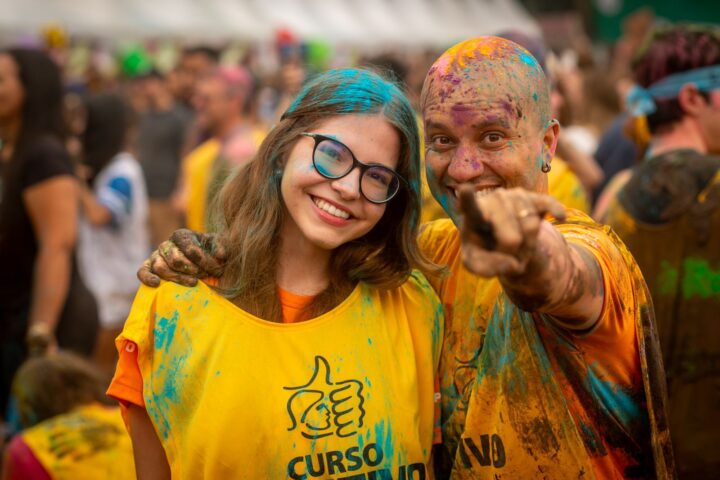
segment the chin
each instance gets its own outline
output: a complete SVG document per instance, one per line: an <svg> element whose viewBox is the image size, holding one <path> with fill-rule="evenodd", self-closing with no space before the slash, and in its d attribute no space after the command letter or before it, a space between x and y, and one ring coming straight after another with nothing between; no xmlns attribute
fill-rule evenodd
<svg viewBox="0 0 720 480"><path fill-rule="evenodd" d="M344 242L332 239L328 239L327 237L317 237L315 238L309 238L310 242L316 247L325 250L331 251L336 249L347 242Z"/></svg>

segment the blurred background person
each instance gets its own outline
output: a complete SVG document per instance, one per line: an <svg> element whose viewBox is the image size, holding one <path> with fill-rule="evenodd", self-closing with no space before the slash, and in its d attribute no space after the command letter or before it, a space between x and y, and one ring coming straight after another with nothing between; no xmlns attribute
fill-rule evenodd
<svg viewBox="0 0 720 480"><path fill-rule="evenodd" d="M101 479L112 480L135 479L132 447L129 436L125 430L118 406L105 395L107 382L103 374L82 358L65 352L58 352L28 360L18 371L13 383L13 393L17 401L23 431L12 439L5 452L1 480Z"/></svg>
<svg viewBox="0 0 720 480"><path fill-rule="evenodd" d="M637 260L651 291L667 375L670 406L670 426L680 478L713 478L720 469L720 326L717 320L720 309L720 155L720 32L708 28L681 26L657 30L636 62L634 73L637 86L628 97L628 103L635 117L645 117L650 136L650 145L645 159L631 171L617 193L610 198L606 221L621 237Z"/></svg>
<svg viewBox="0 0 720 480"><path fill-rule="evenodd" d="M294 56L285 60L280 67L279 76L278 100L275 106L274 119L273 124L278 123L282 114L285 112L301 89L306 79L307 73L305 67L300 58Z"/></svg>
<svg viewBox="0 0 720 480"><path fill-rule="evenodd" d="M59 69L44 53L31 50L14 48L0 51L0 136L2 143L0 154L2 171L0 195L0 260L4 273L0 278L0 414L5 415L12 376L31 350L43 350L50 344L89 355L94 347L98 321L95 301L82 282L75 266L74 256L77 234L79 192L75 181L73 164L64 146L65 130L63 123L61 78Z"/></svg>
<svg viewBox="0 0 720 480"><path fill-rule="evenodd" d="M208 75L219 66L220 60L220 51L209 46L203 45L195 45L183 49L173 74L170 86L172 91L177 99L191 109L194 109L193 98L198 81L202 78Z"/></svg>
<svg viewBox="0 0 720 480"><path fill-rule="evenodd" d="M164 76L158 70L154 70L143 77L144 90L147 100L147 109L140 114L137 139L137 155L143 170L149 201L149 221L152 245L156 246L171 235L174 230L181 226L180 214L172 207L172 195L178 182L181 161L187 133L192 121L192 114L175 100Z"/></svg>
<svg viewBox="0 0 720 480"><path fill-rule="evenodd" d="M95 363L108 374L113 373L116 360L114 339L119 333L129 312L138 284L135 274L136 266L144 260L150 250L148 230L148 201L144 177L139 163L127 149L129 134L132 127L131 111L125 100L117 94L107 93L90 97L86 103L86 125L81 137L82 149L82 164L80 186L81 214L80 221L79 264L84 280L97 299L101 326L94 354Z"/></svg>
<svg viewBox="0 0 720 480"><path fill-rule="evenodd" d="M212 136L190 152L183 162L183 177L180 184L182 203L186 216L186 225L193 230L208 231L209 225L207 214L208 208L228 174L251 160L264 137L265 131L256 126L250 113L253 87L250 73L242 67L220 67L198 82L194 103L197 114L197 125L206 130Z"/></svg>

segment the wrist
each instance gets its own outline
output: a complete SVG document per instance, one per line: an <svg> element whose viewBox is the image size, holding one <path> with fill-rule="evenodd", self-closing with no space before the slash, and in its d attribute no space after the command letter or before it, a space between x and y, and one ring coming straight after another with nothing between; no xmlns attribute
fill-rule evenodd
<svg viewBox="0 0 720 480"><path fill-rule="evenodd" d="M47 322L35 322L28 327L25 339L27 348L30 356L38 356L44 354L54 342L54 330Z"/></svg>

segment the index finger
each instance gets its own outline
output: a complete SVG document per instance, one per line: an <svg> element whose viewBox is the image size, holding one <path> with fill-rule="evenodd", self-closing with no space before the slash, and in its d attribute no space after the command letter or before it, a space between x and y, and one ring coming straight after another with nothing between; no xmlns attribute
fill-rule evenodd
<svg viewBox="0 0 720 480"><path fill-rule="evenodd" d="M478 207L473 188L467 187L461 187L460 190L459 204L460 210L463 215L463 227L469 229L480 237L484 247L488 250L494 250L497 244L497 240L494 233L492 224L485 219L481 211Z"/></svg>

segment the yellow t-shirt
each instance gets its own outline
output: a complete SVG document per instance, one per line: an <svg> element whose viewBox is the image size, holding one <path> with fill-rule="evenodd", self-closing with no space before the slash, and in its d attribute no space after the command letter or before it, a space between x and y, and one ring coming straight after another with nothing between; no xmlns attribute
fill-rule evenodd
<svg viewBox="0 0 720 480"><path fill-rule="evenodd" d="M43 467L53 479L92 480L102 479L113 480L130 480L135 478L135 471L131 440L126 431L118 408L94 404L90 404L76 408L71 412L47 420L21 433L23 440Z"/></svg>
<svg viewBox="0 0 720 480"><path fill-rule="evenodd" d="M650 321L652 313L642 276L627 251L613 234L577 211L570 211L568 221L556 225L568 242L583 246L594 255L602 269L605 302L599 323L590 334L576 335L557 327L541 314L521 311L505 295L498 280L480 278L465 270L461 262L459 232L450 220L440 220L427 225L420 238L421 249L435 262L448 265L452 274L434 285L444 304L446 321L440 372L442 400L443 442L453 463L453 479L598 478L654 478L649 422L654 422L654 412L647 414L654 400L647 401L643 381L647 370L646 359L638 353L645 350L642 322Z"/></svg>
<svg viewBox="0 0 720 480"><path fill-rule="evenodd" d="M360 283L338 307L320 317L296 324L269 323L248 314L200 282L194 289L166 283L155 289L141 287L117 345L129 340L138 344L138 361L144 382L143 392L146 408L166 452L173 478L201 479L332 478L374 473L375 478L417 478L427 475L433 437L434 379L442 339L443 317L439 300L423 276L415 273L399 289L380 291Z"/></svg>
<svg viewBox="0 0 720 480"><path fill-rule="evenodd" d="M558 157L552 159L552 167L548 175L548 193L566 206L586 213L590 213L590 206L586 192L575 173L569 167L566 162Z"/></svg>
<svg viewBox="0 0 720 480"><path fill-rule="evenodd" d="M183 169L187 195L186 218L187 227L196 231L202 232L206 231L206 224L207 192L213 162L219 154L221 146L221 142L215 138L211 138L200 145L190 152L184 161Z"/></svg>

